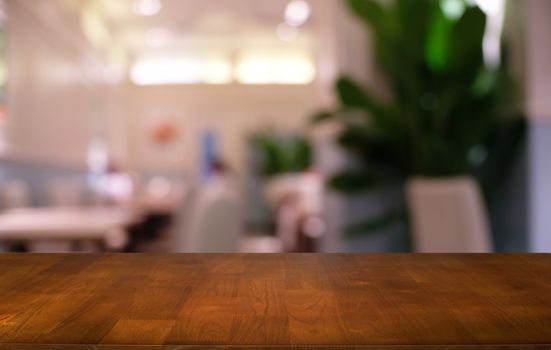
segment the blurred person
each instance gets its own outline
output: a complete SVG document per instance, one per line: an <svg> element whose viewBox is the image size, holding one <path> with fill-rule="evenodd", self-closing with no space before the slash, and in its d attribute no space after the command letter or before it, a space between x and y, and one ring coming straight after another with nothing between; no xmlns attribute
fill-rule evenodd
<svg viewBox="0 0 551 350"><path fill-rule="evenodd" d="M99 176L97 184L97 190L99 193L108 204L117 204L126 205L131 204L132 197L134 192L134 184L130 174L122 170L122 167L115 161L111 160L108 164L105 172Z"/></svg>
<svg viewBox="0 0 551 350"><path fill-rule="evenodd" d="M323 183L322 176L314 170L309 170L299 173L280 176L271 180L266 189L266 194L270 201L274 206L276 225L276 235L282 241L285 251L315 251L318 238L322 235L325 229L325 224L322 218L322 209Z"/></svg>

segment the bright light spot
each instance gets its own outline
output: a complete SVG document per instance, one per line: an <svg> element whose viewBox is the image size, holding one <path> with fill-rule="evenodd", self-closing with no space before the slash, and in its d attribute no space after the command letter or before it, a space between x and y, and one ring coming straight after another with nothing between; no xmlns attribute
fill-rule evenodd
<svg viewBox="0 0 551 350"><path fill-rule="evenodd" d="M280 23L276 28L276 34L279 39L283 41L291 41L295 39L298 35L298 30L296 27L288 25L288 24L284 22L285 23Z"/></svg>
<svg viewBox="0 0 551 350"><path fill-rule="evenodd" d="M292 26L301 26L307 21L310 16L311 10L309 5L306 1L302 0L293 0L286 6L284 16L286 23Z"/></svg>
<svg viewBox="0 0 551 350"><path fill-rule="evenodd" d="M130 74L132 82L138 85L188 84L200 83L215 84L227 84L233 81L232 67L231 63L227 59L219 57L210 57L200 61L198 58L182 56L168 56L166 57L146 57L138 59L132 67Z"/></svg>
<svg viewBox="0 0 551 350"><path fill-rule="evenodd" d="M193 84L199 83L212 84L231 84L235 78L241 84L307 84L313 81L317 72L311 57L304 53L295 53L253 52L243 56L233 65L231 61L222 56L208 56L204 58L191 56L149 56L138 58L130 69L130 80L137 85Z"/></svg>
<svg viewBox="0 0 551 350"><path fill-rule="evenodd" d="M461 0L443 0L440 2L440 6L443 12L449 19L456 20L460 18L463 14L465 10L465 3Z"/></svg>
<svg viewBox="0 0 551 350"><path fill-rule="evenodd" d="M169 34L167 30L163 28L155 28L148 30L145 36L145 41L149 46L156 47L160 47L164 45L168 42Z"/></svg>
<svg viewBox="0 0 551 350"><path fill-rule="evenodd" d="M475 4L479 6L482 11L487 15L487 20L483 43L484 62L490 68L494 68L498 67L501 61L501 36L503 25L505 10L505 0L474 0Z"/></svg>
<svg viewBox="0 0 551 350"><path fill-rule="evenodd" d="M315 74L314 64L310 58L304 55L273 56L273 55L250 55L242 58L239 62L236 68L236 77L239 82L243 84L307 84L313 81Z"/></svg>
<svg viewBox="0 0 551 350"><path fill-rule="evenodd" d="M233 79L232 72L232 67L230 63L227 59L221 58L211 58L203 61L202 78L203 82L209 84L226 84L231 83Z"/></svg>
<svg viewBox="0 0 551 350"><path fill-rule="evenodd" d="M132 82L138 85L153 85L176 84L191 84L201 82L201 68L199 62L195 59L184 57L180 58L174 57L150 57L140 59L131 67L130 77Z"/></svg>
<svg viewBox="0 0 551 350"><path fill-rule="evenodd" d="M132 181L128 175L123 173L115 173L109 174L104 176L103 182L105 194L111 198L119 201L129 199L132 194L133 190L133 186Z"/></svg>
<svg viewBox="0 0 551 350"><path fill-rule="evenodd" d="M240 83L247 84L267 84L272 82L272 72L273 68L270 61L268 57L253 56L249 56L241 59L237 65L235 74L237 79Z"/></svg>
<svg viewBox="0 0 551 350"><path fill-rule="evenodd" d="M501 15L504 11L504 7L505 5L504 0L474 0L475 4L477 4L483 12L484 12L489 16L501 16Z"/></svg>
<svg viewBox="0 0 551 350"><path fill-rule="evenodd" d="M289 56L281 59L276 63L277 69L277 74L275 78L276 83L285 84L304 84L312 82L315 76L315 69L311 59L305 56Z"/></svg>
<svg viewBox="0 0 551 350"><path fill-rule="evenodd" d="M142 16L152 16L156 14L160 11L162 6L161 1L162 0L135 0L133 4L133 10L135 14Z"/></svg>

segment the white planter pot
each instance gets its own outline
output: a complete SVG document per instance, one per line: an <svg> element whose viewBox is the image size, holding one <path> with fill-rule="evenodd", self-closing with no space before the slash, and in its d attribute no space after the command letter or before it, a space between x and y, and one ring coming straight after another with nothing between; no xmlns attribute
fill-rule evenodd
<svg viewBox="0 0 551 350"><path fill-rule="evenodd" d="M487 215L481 194L477 183L469 177L452 177L448 178L414 178L408 181L406 188L407 199L412 227L414 249L418 252L490 252L492 248Z"/></svg>

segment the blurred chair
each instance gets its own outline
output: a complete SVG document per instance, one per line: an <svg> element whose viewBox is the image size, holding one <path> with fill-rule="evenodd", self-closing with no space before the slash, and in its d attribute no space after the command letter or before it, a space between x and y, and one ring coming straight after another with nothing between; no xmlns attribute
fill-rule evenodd
<svg viewBox="0 0 551 350"><path fill-rule="evenodd" d="M77 181L69 179L56 179L47 184L47 198L49 206L62 207L74 207L82 205L83 186Z"/></svg>
<svg viewBox="0 0 551 350"><path fill-rule="evenodd" d="M283 244L278 238L266 235L244 236L243 231L241 207L241 200L236 190L230 185L222 181L216 181L202 187L193 199L186 201L186 205L182 207L175 233L173 248L176 252L239 252L262 253L277 253L283 251Z"/></svg>
<svg viewBox="0 0 551 350"><path fill-rule="evenodd" d="M227 184L222 181L216 181L202 187L197 194L190 207L187 205L183 207L183 212L179 216L181 220L177 225L174 246L174 250L178 252L236 252L239 246L239 242L242 232L241 206L238 194ZM187 209L190 213L184 213Z"/></svg>
<svg viewBox="0 0 551 350"><path fill-rule="evenodd" d="M2 209L8 209L21 208L30 206L30 192L27 183L21 180L15 179L14 180L10 180L2 184L0 190L0 197L1 205Z"/></svg>

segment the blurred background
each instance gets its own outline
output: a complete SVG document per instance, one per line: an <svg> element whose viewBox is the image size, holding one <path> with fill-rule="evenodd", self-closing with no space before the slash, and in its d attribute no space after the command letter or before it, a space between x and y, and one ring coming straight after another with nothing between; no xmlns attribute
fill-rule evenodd
<svg viewBox="0 0 551 350"><path fill-rule="evenodd" d="M551 123L551 2L546 0L270 0L2 0L0 12L0 252L495 252L551 252Z"/></svg>

